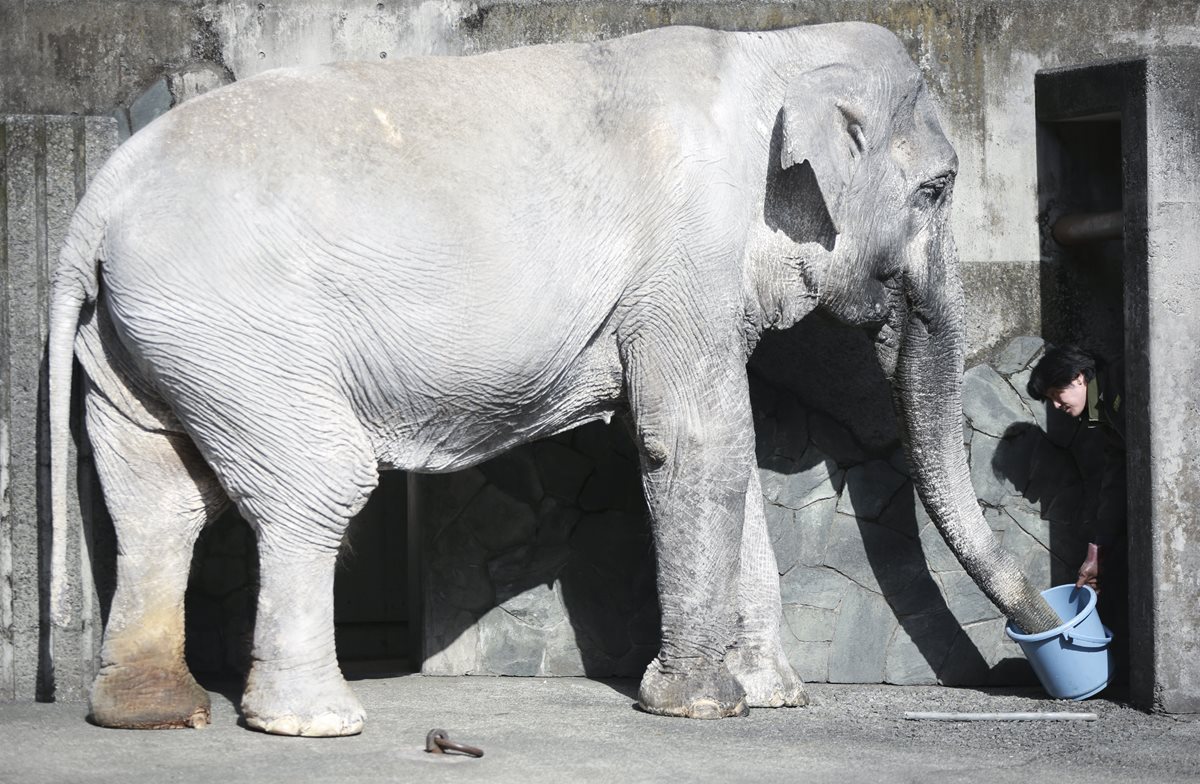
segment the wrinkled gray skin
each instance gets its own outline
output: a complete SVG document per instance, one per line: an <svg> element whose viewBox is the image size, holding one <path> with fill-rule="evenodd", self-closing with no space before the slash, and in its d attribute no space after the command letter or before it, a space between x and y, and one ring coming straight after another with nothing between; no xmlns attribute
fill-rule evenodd
<svg viewBox="0 0 1200 784"><path fill-rule="evenodd" d="M425 58L277 70L206 94L169 113L125 144L97 178L77 211L53 290L51 356L56 525L61 526L72 346L88 375L86 423L119 541L118 584L91 699L94 719L103 725L159 727L205 724L209 702L183 663L183 600L193 542L202 528L231 500L258 533L261 581L253 655L242 704L248 725L279 734L340 735L360 732L365 716L336 663L331 609L335 558L348 522L375 488L380 468L442 473L474 465L512 446L626 411L635 428L658 555L663 644L642 680L638 702L649 712L690 717L736 716L750 705L803 705L805 691L781 652L777 571L764 524L744 366L762 330L787 327L817 307L871 332L895 399L918 492L957 556L991 599L1028 631L1059 624L991 534L977 507L962 449L963 294L946 218L957 159L937 123L920 75L894 36L878 27L849 24L750 34L671 27L604 43L534 47L467 58ZM62 530L56 538L56 575L62 574Z"/></svg>

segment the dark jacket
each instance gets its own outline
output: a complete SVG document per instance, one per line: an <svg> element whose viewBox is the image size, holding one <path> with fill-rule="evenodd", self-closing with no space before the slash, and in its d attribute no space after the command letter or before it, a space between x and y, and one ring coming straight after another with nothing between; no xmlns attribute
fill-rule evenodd
<svg viewBox="0 0 1200 784"><path fill-rule="evenodd" d="M1088 396L1087 426L1102 428L1105 441L1105 456L1099 503L1096 516L1091 526L1091 541L1099 545L1108 546L1125 531L1127 503L1126 490L1126 465L1124 395L1124 364L1121 358L1108 363L1098 362L1096 377L1089 383Z"/></svg>

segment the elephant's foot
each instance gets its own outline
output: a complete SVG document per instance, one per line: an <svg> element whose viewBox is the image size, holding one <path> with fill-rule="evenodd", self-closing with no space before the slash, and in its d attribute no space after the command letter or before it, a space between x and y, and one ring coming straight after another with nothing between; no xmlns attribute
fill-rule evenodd
<svg viewBox="0 0 1200 784"><path fill-rule="evenodd" d="M327 737L357 735L362 731L365 719L365 710L337 669L318 675L308 671L279 671L265 670L256 661L248 678L241 705L244 718L248 726L271 734L312 737Z"/></svg>
<svg viewBox="0 0 1200 784"><path fill-rule="evenodd" d="M659 715L700 719L715 719L746 715L748 710L744 692L741 686L723 663L715 664L697 659L673 662L669 669L664 667L660 659L656 658L648 666L640 685L638 701L640 707L647 712Z"/></svg>
<svg viewBox="0 0 1200 784"><path fill-rule="evenodd" d="M210 697L181 664L177 669L148 665L104 665L98 674L90 694L91 719L98 725L111 728L142 729L202 728L211 721Z"/></svg>
<svg viewBox="0 0 1200 784"><path fill-rule="evenodd" d="M800 707L808 704L808 698L802 680L795 672L778 646L760 646L749 644L740 644L727 655L726 661L730 670L745 690L748 705L752 707Z"/></svg>

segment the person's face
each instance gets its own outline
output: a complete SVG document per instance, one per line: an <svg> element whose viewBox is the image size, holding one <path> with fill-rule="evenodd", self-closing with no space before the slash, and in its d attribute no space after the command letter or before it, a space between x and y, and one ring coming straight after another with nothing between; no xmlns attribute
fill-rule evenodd
<svg viewBox="0 0 1200 784"><path fill-rule="evenodd" d="M1055 409L1063 412L1072 417L1079 417L1087 407L1087 384L1081 372L1067 386L1048 390L1045 397L1051 402Z"/></svg>

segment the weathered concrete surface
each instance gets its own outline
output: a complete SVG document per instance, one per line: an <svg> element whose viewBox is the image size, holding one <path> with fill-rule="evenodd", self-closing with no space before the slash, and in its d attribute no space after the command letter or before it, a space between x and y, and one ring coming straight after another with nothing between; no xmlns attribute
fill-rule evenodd
<svg viewBox="0 0 1200 784"><path fill-rule="evenodd" d="M116 145L116 124L109 118L0 116L0 700L80 696L85 693L94 673L101 623L101 596L111 593L115 571L111 525L106 528L102 502L86 448L80 456L80 471L70 473L70 525L75 534L67 544L67 595L73 624L53 634L55 670L50 672L50 627L43 620L45 574L39 557L48 551L48 509L41 485L48 460L39 409L45 391L44 362L50 271L75 204L91 178Z"/></svg>
<svg viewBox="0 0 1200 784"><path fill-rule="evenodd" d="M123 784L134 781L469 782L586 782L743 781L848 784L900 781L1093 784L1098 781L1153 782L1196 780L1200 775L1200 722L1147 715L1107 700L1070 703L1042 699L1029 692L1004 693L923 687L811 687L812 704L804 709L753 710L748 718L709 722L669 719L643 714L632 707L636 682L565 679L439 678L407 676L354 681L369 717L365 733L348 739L303 739L268 736L239 727L230 692L213 694L213 724L203 731L124 731L87 725L82 703L0 705L0 766L4 779L29 784L69 781ZM957 723L904 721L904 711L1093 711L1101 717L1095 722ZM451 738L483 748L483 759L425 754L424 735L432 728L446 729Z"/></svg>
<svg viewBox="0 0 1200 784"><path fill-rule="evenodd" d="M1154 626L1153 679L1144 674L1134 682L1135 695L1146 705L1174 712L1200 712L1200 478L1200 430L1178 425L1200 411L1200 365L1196 360L1200 337L1200 305L1192 294L1200 285L1195 249L1200 248L1200 60L1200 48L1182 56L1150 58L1147 76L1147 256L1144 262L1149 310L1145 335L1127 334L1127 347L1146 346L1143 369L1148 376L1144 399L1149 417L1150 519L1133 516L1139 532L1131 541L1131 552L1139 553L1132 569L1145 569L1150 594L1148 609L1143 602L1131 608L1131 618L1150 608ZM1139 308L1142 303L1126 301L1127 313ZM1129 456L1133 462L1147 455L1140 449ZM1126 259L1127 269L1141 259ZM1141 292L1127 291L1127 298Z"/></svg>
<svg viewBox="0 0 1200 784"><path fill-rule="evenodd" d="M622 427L594 423L458 474L416 477L415 511L425 538L425 644L421 667L426 674L639 676L658 646L652 546L634 451ZM760 477L768 527L778 564L784 615L782 639L792 666L808 681L920 684L1031 684L1033 677L1017 646L1004 635L1002 615L968 578L915 497L896 438L865 446L813 401L755 375L751 378ZM1059 446L1049 439L1032 410L1046 411L1024 399L1024 380L1041 353L1041 339L1025 336L1010 341L999 351L1006 373L981 364L968 371L964 389L965 437L970 443L972 480L990 526L1041 590L1070 580L1085 551L1080 487L1103 466L1078 459L1100 451L1099 435L1056 413L1050 416L1070 431Z"/></svg>
<svg viewBox="0 0 1200 784"><path fill-rule="evenodd" d="M1040 68L1139 53L1152 46L1195 41L1200 27L1191 3L1121 1L1101 4L1078 0L1050 4L992 0L931 3L919 0L867 4L842 0L796 3L748 0L697 0L693 2L463 2L459 0L309 0L293 3L221 0L84 2L67 5L44 1L4 4L0 13L0 111L38 113L105 113L129 104L165 74L206 60L239 79L270 67L342 59L376 59L419 53L461 54L542 42L610 37L668 24L693 24L730 29L758 29L855 19L883 24L906 41L941 103L943 123L962 160L953 221L964 261L1029 262L1037 259L1034 135L1032 76Z"/></svg>
<svg viewBox="0 0 1200 784"><path fill-rule="evenodd" d="M1105 262L1123 281L1123 308L1108 341L1123 349L1126 362L1126 399L1130 580L1131 692L1140 705L1171 711L1200 712L1200 529L1196 511L1200 496L1200 433L1180 424L1200 408L1200 374L1195 359L1200 339L1200 310L1190 292L1199 283L1194 256L1200 234L1195 217L1200 209L1200 119L1197 115L1200 49L1192 48L1126 60L1039 74L1037 117L1043 125L1043 203L1089 207L1099 198L1114 200L1124 213L1124 239L1111 261L1099 251L1081 256L1058 250L1063 268L1076 267L1078 278ZM1103 164L1072 168L1071 158L1092 163L1105 132L1112 138L1099 150L1110 162L1106 184ZM1090 118L1089 138L1081 138L1069 128L1081 118Z"/></svg>

